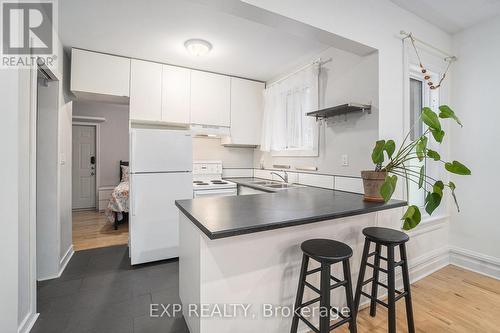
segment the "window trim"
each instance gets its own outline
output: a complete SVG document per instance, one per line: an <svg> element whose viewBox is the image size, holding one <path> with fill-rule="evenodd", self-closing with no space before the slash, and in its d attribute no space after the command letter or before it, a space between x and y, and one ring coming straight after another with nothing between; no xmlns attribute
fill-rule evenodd
<svg viewBox="0 0 500 333"><path fill-rule="evenodd" d="M408 85L406 103L405 101L408 117L411 111L410 108L410 92L409 85L410 79L414 79L419 81L423 83L422 96L422 107L428 107L433 108L441 103L434 103L433 98L440 100L440 94L438 90L434 91L430 89L426 82L423 78L419 66L414 64L410 64L408 74L408 78L407 83ZM425 191L424 194L424 204L418 207L421 209L422 216L421 223L430 222L437 220L441 220L443 216L446 217L447 211L441 212L435 212L438 213L437 218L428 214L425 210ZM433 81L439 80L439 74L431 70L427 70ZM409 130L412 124L408 123L404 126ZM406 190L406 198L410 204L409 198L409 194ZM427 164L426 167L427 170Z"/></svg>

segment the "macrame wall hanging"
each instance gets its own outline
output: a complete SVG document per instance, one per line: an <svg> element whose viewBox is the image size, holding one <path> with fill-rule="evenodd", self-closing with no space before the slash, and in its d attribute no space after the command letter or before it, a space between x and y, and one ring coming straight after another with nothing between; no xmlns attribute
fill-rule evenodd
<svg viewBox="0 0 500 333"><path fill-rule="evenodd" d="M415 44L416 40L412 33L409 33L404 39L408 38L411 42L411 44L414 50L419 63L419 66L424 80L426 81L429 88L433 90L439 88L444 80L449 69L452 63L457 60L455 56L449 56L443 59L447 62L447 66L444 72L436 85L432 80L431 82L431 77L428 72L426 68L422 63L419 53Z"/></svg>

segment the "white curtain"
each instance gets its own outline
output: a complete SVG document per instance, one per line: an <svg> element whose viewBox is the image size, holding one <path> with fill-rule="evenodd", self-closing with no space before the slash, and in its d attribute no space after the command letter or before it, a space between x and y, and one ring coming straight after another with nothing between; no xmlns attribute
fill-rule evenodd
<svg viewBox="0 0 500 333"><path fill-rule="evenodd" d="M312 150L316 139L317 131L315 130L316 122L313 117L306 116L306 113L313 111L317 109L318 91L318 84L319 64L314 64L287 78L269 86L264 92L264 112L262 130L261 144L260 149L264 151Z"/></svg>

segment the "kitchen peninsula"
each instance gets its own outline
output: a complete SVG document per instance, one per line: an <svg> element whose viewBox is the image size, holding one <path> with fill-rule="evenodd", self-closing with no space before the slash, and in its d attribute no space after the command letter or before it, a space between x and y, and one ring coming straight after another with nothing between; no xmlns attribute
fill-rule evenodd
<svg viewBox="0 0 500 333"><path fill-rule="evenodd" d="M191 333L252 332L284 332L289 330L291 319L286 313L270 314L264 307L291 307L294 301L302 255L300 249L301 242L313 238L326 238L335 239L349 244L354 249L353 266L353 277L355 281L363 239L361 229L368 226L379 225L386 221L398 220L401 212L398 208L407 205L404 201L392 200L387 203L365 203L361 194L310 187L298 187L271 193L175 201L180 211L179 237L180 243L179 257L180 293L185 318ZM206 303L211 310L215 306L242 304L248 306L248 313L226 318L197 316L189 313L189 307ZM343 305L343 295L333 295L332 304ZM315 276L311 276L311 283L316 284Z"/></svg>

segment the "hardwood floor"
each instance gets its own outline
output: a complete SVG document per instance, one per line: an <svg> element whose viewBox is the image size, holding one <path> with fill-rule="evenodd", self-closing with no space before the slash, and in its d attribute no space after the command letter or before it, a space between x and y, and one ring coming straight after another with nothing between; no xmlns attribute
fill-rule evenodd
<svg viewBox="0 0 500 333"><path fill-rule="evenodd" d="M118 230L115 230L112 224L106 220L104 213L93 211L75 211L73 214L73 245L75 251L119 245L126 244L128 243L128 223L126 223L119 225Z"/></svg>
<svg viewBox="0 0 500 333"><path fill-rule="evenodd" d="M489 333L500 332L500 281L454 266L450 265L417 282L412 285L412 293L416 332L424 333ZM368 308L363 309L358 315L358 333L387 333L387 309L378 305L376 318L370 317ZM397 333L407 332L406 316L404 300L399 300L397 304ZM334 332L348 333L347 325Z"/></svg>

